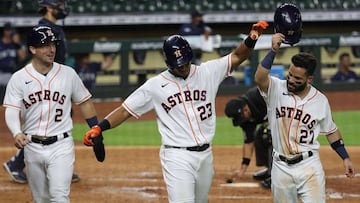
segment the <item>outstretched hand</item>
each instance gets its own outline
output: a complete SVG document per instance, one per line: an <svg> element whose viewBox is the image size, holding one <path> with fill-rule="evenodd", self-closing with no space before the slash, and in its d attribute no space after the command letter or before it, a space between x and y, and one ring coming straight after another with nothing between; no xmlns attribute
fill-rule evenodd
<svg viewBox="0 0 360 203"><path fill-rule="evenodd" d="M233 172L230 178L228 178L226 182L228 183L232 183L244 176L245 173L248 167L248 165L242 164L240 169Z"/></svg>
<svg viewBox="0 0 360 203"><path fill-rule="evenodd" d="M94 138L98 137L101 133L102 132L101 128L97 125L94 126L87 132L86 133L84 136L84 137L83 141L86 146L94 146L93 139Z"/></svg>
<svg viewBox="0 0 360 203"><path fill-rule="evenodd" d="M249 35L253 40L257 40L264 30L268 27L268 23L265 21L261 21L257 22L258 23L252 25L252 28L249 34Z"/></svg>
<svg viewBox="0 0 360 203"><path fill-rule="evenodd" d="M349 158L348 158L344 160L345 174L347 177L351 178L355 176L355 173L354 168L352 164L352 163Z"/></svg>

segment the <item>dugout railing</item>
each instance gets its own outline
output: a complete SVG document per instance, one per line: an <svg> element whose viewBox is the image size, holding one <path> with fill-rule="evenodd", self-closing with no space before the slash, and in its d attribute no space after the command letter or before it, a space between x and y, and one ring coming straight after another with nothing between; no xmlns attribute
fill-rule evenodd
<svg viewBox="0 0 360 203"><path fill-rule="evenodd" d="M166 69L162 56L161 50L164 38L158 38L156 39L141 39L110 41L74 41L68 42L69 52L70 57L80 53L91 53L91 60L101 60L100 54L109 52L117 54L114 64L109 70L99 73L94 91L95 98L125 97L140 85L146 80ZM350 54L352 61L352 68L360 77L360 35L307 35L302 37L301 42L293 47L283 47L274 62L274 65L283 67L283 75L286 76L286 70L290 62L290 57L294 54L300 51L312 52L318 59L319 63L315 74L314 85L323 91L347 91L360 90L360 81L349 83L345 82L329 83L329 77L337 71L338 57L341 53L346 52ZM258 64L267 51L261 48L257 48L248 60L243 63L234 73L232 77L224 81L219 90L219 94L223 95L230 94L237 94L245 92L249 87L254 85L252 78ZM216 49L212 52L207 52L203 54L202 61L214 58L219 57L228 53L242 41L242 35L230 37L222 37L220 48Z"/></svg>

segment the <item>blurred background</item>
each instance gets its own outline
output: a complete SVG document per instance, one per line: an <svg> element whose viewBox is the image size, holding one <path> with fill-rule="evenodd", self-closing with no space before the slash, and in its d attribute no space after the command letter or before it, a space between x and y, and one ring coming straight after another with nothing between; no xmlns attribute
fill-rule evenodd
<svg viewBox="0 0 360 203"><path fill-rule="evenodd" d="M347 91L360 90L359 80L339 81L331 81L331 77L337 72L340 65L340 56L344 53L349 54L348 68L360 76L360 10L360 0L305 0L299 1L253 0L137 0L130 1L121 0L67 0L67 7L69 14L66 18L57 22L65 31L68 49L66 64L73 67L79 55L90 53L90 61L103 61L104 54L111 55L113 60L108 68L100 71L96 78L96 83L92 91L95 98L125 97L147 79L167 69L162 57L161 49L164 38L173 34L178 34L181 25L191 22L193 11L197 10L202 18L201 23L206 24L210 28L212 44L210 48L192 47L201 51L201 61L219 57L228 53L241 42L248 33L252 24L260 20L266 20L270 25L264 34L264 47L256 48L251 57L234 73L232 77L224 81L219 91L219 95L241 94L254 84L252 80L254 72L259 62L267 52L266 45L270 45L269 37L273 32L273 19L275 10L282 2L291 2L296 4L301 10L303 22L303 37L300 43L292 47L284 47L274 61L273 74L284 78L292 55L300 51L310 52L316 55L320 62L319 67L315 75L314 85L324 91ZM41 17L37 12L38 8L38 0L0 0L0 28L8 21L16 28L25 43L25 34L32 26L36 25ZM201 40L202 37L191 39L191 41Z"/></svg>

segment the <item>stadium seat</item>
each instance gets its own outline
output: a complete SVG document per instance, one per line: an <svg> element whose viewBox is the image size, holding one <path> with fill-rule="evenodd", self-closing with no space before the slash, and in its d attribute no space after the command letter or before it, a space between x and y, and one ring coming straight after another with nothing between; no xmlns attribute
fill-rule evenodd
<svg viewBox="0 0 360 203"><path fill-rule="evenodd" d="M131 4L131 2L127 3L129 2L125 0L112 0L112 7L114 12L126 12L127 10L132 10L131 7L132 9ZM128 7L129 7L131 8L129 9ZM131 5L129 6L127 5Z"/></svg>
<svg viewBox="0 0 360 203"><path fill-rule="evenodd" d="M16 11L14 12L18 12L24 14L36 14L38 9L38 5L37 1L29 0L23 0L21 1L19 0L14 2L16 7Z"/></svg>
<svg viewBox="0 0 360 203"><path fill-rule="evenodd" d="M7 14L11 12L12 10L13 12L15 8L15 4L13 2L9 1L0 1L0 13L3 14Z"/></svg>
<svg viewBox="0 0 360 203"><path fill-rule="evenodd" d="M340 1L338 0L336 1L325 1L321 3L321 8L325 10L332 10L337 8L341 8L342 6Z"/></svg>
<svg viewBox="0 0 360 203"><path fill-rule="evenodd" d="M359 9L360 7L360 0L343 0L342 7L344 9Z"/></svg>
<svg viewBox="0 0 360 203"><path fill-rule="evenodd" d="M303 9L318 9L318 1L310 0L306 0L302 2L304 3Z"/></svg>
<svg viewBox="0 0 360 203"><path fill-rule="evenodd" d="M238 3L233 1L232 4L232 9L235 10L242 10L247 11L252 10L254 9L253 5L254 7L254 3L253 2L249 2L245 1L246 2L240 2Z"/></svg>
<svg viewBox="0 0 360 203"><path fill-rule="evenodd" d="M178 11L182 8L181 7L180 3L182 2L184 4L182 5L187 4L183 1L178 1L166 0L162 0L161 2L160 0L160 5L159 5L161 9L161 11Z"/></svg>
<svg viewBox="0 0 360 203"><path fill-rule="evenodd" d="M214 11L224 12L229 11L271 11L285 1L275 0L194 0L190 1L182 0L138 0L134 1L118 0L89 0L85 1L79 0L68 0L68 5L72 13L76 14L93 13L132 13L143 12L147 13L162 12L188 12L195 9L200 10L205 12ZM303 10L349 10L360 9L360 0L325 0L321 1L317 0L292 0ZM0 0L0 15L7 15L36 14L37 10L37 1L33 0Z"/></svg>
<svg viewBox="0 0 360 203"><path fill-rule="evenodd" d="M258 0L259 4L259 10L272 10L276 9L276 5L274 0Z"/></svg>

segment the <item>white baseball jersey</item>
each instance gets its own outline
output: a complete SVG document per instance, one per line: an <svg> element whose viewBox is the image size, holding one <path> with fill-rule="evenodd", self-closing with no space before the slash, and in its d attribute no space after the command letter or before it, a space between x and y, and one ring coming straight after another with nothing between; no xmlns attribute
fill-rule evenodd
<svg viewBox="0 0 360 203"><path fill-rule="evenodd" d="M281 154L287 155L291 155L302 152L314 150L316 151L319 149L320 145L317 140L318 134L329 134L334 132L338 129L332 119L330 107L327 98L322 93L312 86L307 96L303 99L292 93L287 91L287 84L286 80L281 80L275 77L270 76L270 84L267 93L261 92L267 104L268 112L269 124L271 131L274 150Z"/></svg>
<svg viewBox="0 0 360 203"><path fill-rule="evenodd" d="M135 91L124 101L123 106L133 116L138 118L143 114L153 109L155 109L159 131L162 136L162 143L166 145L185 147L199 145L212 142L215 131L216 120L215 109L215 98L220 84L225 77L229 75L231 55L228 55L219 59L207 61L198 66L191 65L189 76L185 79L172 75L169 71L165 71L149 80Z"/></svg>
<svg viewBox="0 0 360 203"><path fill-rule="evenodd" d="M72 101L75 103L82 103L91 97L91 95L85 87L75 71L70 67L56 63L53 63L53 67L45 76L35 70L31 63L15 73L14 73L7 86L4 102L4 107L19 109L21 112L21 120L24 121L22 128L22 131L27 134L34 135L43 135L52 136L71 131L73 124L70 115Z"/></svg>

